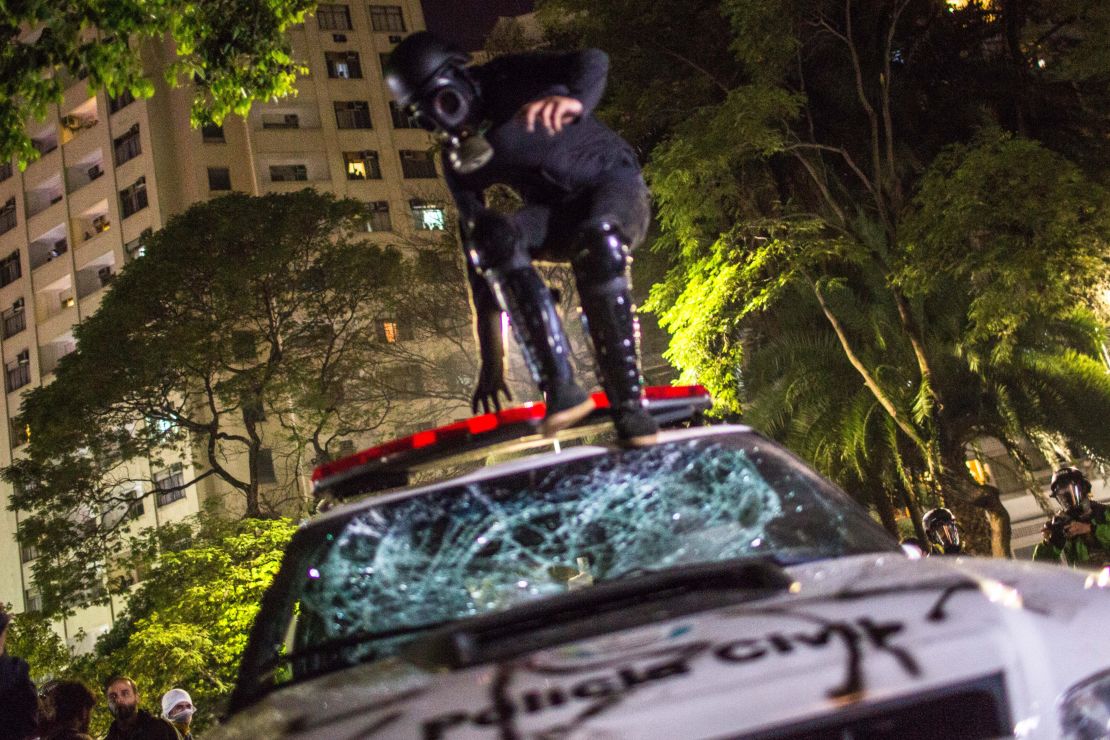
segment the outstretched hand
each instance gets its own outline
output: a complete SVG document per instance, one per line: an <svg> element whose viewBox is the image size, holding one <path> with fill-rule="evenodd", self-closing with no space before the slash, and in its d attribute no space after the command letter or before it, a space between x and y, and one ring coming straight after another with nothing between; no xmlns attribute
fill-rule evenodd
<svg viewBox="0 0 1110 740"><path fill-rule="evenodd" d="M503 394L508 402L512 400L511 394L505 382L503 372L499 364L494 364L483 362L471 403L472 412L476 414L480 406L483 414L501 410L501 404L499 396Z"/></svg>
<svg viewBox="0 0 1110 740"><path fill-rule="evenodd" d="M564 126L574 122L582 115L584 107L581 101L567 96L553 95L536 100L525 105L520 109L520 114L525 120L527 132L534 132L537 120L546 130L550 136L562 130Z"/></svg>

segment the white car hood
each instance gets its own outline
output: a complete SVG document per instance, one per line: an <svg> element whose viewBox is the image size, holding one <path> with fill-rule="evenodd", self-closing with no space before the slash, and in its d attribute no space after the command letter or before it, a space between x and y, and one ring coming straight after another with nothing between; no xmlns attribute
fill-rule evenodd
<svg viewBox="0 0 1110 740"><path fill-rule="evenodd" d="M214 732L211 737L397 738L540 737L581 738L695 738L762 734L773 729L819 727L831 717L864 715L964 686L995 696L1003 722L1021 737L1056 737L1055 703L1063 689L1110 665L1110 644L1075 637L1103 633L1110 597L1097 581L1064 569L974 558L935 558L919 561L888 555L853 557L789 568L795 586L772 598L720 608L530 653L510 662L445 673L429 673L395 659L347 669L274 692Z"/></svg>

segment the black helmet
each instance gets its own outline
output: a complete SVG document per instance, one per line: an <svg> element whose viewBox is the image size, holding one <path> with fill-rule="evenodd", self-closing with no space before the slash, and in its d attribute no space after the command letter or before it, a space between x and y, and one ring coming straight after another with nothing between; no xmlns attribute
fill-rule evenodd
<svg viewBox="0 0 1110 740"><path fill-rule="evenodd" d="M946 508L940 507L928 511L923 515L922 523L927 535L931 541L940 546L947 552L958 551L960 547L960 537L955 516Z"/></svg>
<svg viewBox="0 0 1110 740"><path fill-rule="evenodd" d="M390 55L384 70L385 80L394 98L402 108L413 103L428 83L447 66L460 66L470 62L470 55L449 45L430 32L422 31L410 35L403 40Z"/></svg>
<svg viewBox="0 0 1110 740"><path fill-rule="evenodd" d="M1092 486L1082 471L1074 467L1065 467L1054 472L1050 484L1051 495L1056 498L1065 511L1070 509L1081 508L1086 502Z"/></svg>

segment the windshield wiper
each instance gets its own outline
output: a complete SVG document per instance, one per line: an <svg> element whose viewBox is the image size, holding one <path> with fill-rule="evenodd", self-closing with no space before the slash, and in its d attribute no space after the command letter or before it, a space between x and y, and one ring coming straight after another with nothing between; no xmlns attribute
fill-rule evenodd
<svg viewBox="0 0 1110 740"><path fill-rule="evenodd" d="M275 656L262 664L260 669L264 672L272 670L283 664L305 659L311 657L339 651L345 648L355 647L378 641L434 630L447 624L452 620L445 620L425 624L405 626L387 630L358 632L342 637L332 639L306 647L288 654Z"/></svg>
<svg viewBox="0 0 1110 740"><path fill-rule="evenodd" d="M677 600L692 594L742 592L748 599L789 589L794 580L769 558L747 559L694 564L602 581L590 587L526 603L501 611L454 622L406 646L400 653L419 664L456 669L484 662L494 657L492 648L521 643L520 637L556 631L561 627L574 623L586 622L595 625L600 616L651 604ZM699 598L698 603L704 608L705 600Z"/></svg>

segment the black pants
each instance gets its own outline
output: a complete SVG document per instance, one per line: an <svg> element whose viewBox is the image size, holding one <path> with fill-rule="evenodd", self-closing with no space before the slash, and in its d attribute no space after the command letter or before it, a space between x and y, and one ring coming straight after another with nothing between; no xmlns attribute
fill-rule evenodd
<svg viewBox="0 0 1110 740"><path fill-rule="evenodd" d="M527 204L509 217L522 233L530 259L552 262L568 262L576 256L578 235L586 228L606 221L618 227L633 249L645 239L650 217L649 191L639 171L629 169L612 171L592 187L578 192L559 202Z"/></svg>

